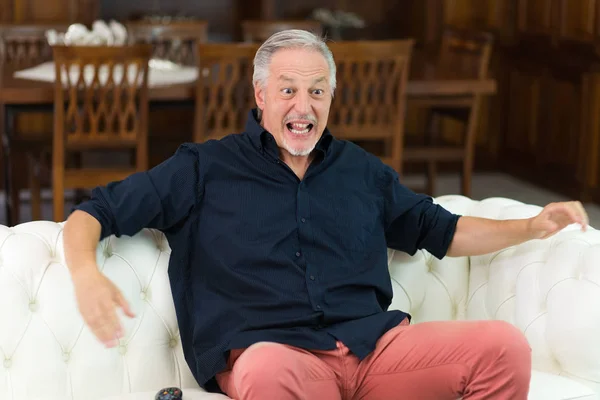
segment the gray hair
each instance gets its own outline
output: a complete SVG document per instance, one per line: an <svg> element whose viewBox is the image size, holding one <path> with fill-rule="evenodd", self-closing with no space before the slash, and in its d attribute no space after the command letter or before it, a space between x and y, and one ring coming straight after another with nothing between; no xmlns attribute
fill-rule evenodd
<svg viewBox="0 0 600 400"><path fill-rule="evenodd" d="M311 49L318 52L324 56L328 65L330 72L329 80L331 88L331 95L333 96L336 86L336 67L332 53L326 44L324 39L306 30L291 29L278 32L269 37L260 47L257 52L254 59L253 85L259 85L264 88L267 79L269 75L269 66L273 55L279 50L283 49L300 48Z"/></svg>

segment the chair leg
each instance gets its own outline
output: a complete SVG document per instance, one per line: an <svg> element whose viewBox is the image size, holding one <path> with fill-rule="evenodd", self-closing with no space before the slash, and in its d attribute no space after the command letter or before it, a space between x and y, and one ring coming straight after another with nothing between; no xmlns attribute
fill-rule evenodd
<svg viewBox="0 0 600 400"><path fill-rule="evenodd" d="M465 160L463 164L463 170L461 178L461 194L466 197L471 197L472 193L472 161L468 162Z"/></svg>
<svg viewBox="0 0 600 400"><path fill-rule="evenodd" d="M39 166L39 159L30 153L29 158L29 183L30 195L31 213L31 217L33 221L37 221L41 220L42 216L41 207L41 188Z"/></svg>
<svg viewBox="0 0 600 400"><path fill-rule="evenodd" d="M483 99L481 95L477 95L474 100L470 111L469 118L466 129L465 146L465 151L463 163L463 171L461 179L462 181L462 196L471 197L472 170L473 170L476 136L479 119L479 112Z"/></svg>
<svg viewBox="0 0 600 400"><path fill-rule="evenodd" d="M55 222L63 222L65 217L64 212L65 205L64 190L64 171L57 171L56 168L53 172L52 188L53 198L53 218Z"/></svg>
<svg viewBox="0 0 600 400"><path fill-rule="evenodd" d="M431 196L435 196L436 184L436 178L437 166L435 161L427 161L426 188L426 193Z"/></svg>
<svg viewBox="0 0 600 400"><path fill-rule="evenodd" d="M11 210L10 220L13 225L16 225L20 223L20 191L22 184L19 180L17 174L17 167L15 164L15 158L19 158L14 156L8 161L11 162L11 180L12 184L10 188L10 193L7 194L7 197L10 196Z"/></svg>

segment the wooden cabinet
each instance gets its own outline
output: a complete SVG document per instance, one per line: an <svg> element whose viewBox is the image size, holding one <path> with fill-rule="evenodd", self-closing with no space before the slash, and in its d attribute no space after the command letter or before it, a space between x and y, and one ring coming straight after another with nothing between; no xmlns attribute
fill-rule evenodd
<svg viewBox="0 0 600 400"><path fill-rule="evenodd" d="M6 23L25 23L80 22L87 24L91 23L99 14L99 0L2 0L0 3L0 21Z"/></svg>

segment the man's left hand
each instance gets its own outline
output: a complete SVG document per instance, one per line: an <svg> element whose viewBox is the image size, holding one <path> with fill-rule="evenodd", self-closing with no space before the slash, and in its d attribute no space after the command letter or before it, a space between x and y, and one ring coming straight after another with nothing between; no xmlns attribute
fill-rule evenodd
<svg viewBox="0 0 600 400"><path fill-rule="evenodd" d="M581 225L583 231L586 231L589 221L588 216L582 205L579 201L550 203L536 216L530 219L529 228L533 238L538 239L544 239L553 235L572 223L577 223Z"/></svg>

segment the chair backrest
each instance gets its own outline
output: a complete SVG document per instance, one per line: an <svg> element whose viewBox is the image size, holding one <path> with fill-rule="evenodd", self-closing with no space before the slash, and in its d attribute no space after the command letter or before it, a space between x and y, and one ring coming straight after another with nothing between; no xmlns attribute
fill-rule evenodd
<svg viewBox="0 0 600 400"><path fill-rule="evenodd" d="M253 65L253 59L260 45L252 43L207 43L198 45L199 67L199 76L197 81L194 138L194 142L203 142L210 139L219 139L228 134L242 132L246 121L248 111L255 107L254 91L252 83Z"/></svg>
<svg viewBox="0 0 600 400"><path fill-rule="evenodd" d="M53 47L56 74L55 95L54 157L64 158L64 152L59 149L74 150L136 148L145 155L147 143L148 93L148 63L151 56L151 47L147 45L113 47L59 46ZM147 157L143 156L138 167L143 170L147 168Z"/></svg>
<svg viewBox="0 0 600 400"><path fill-rule="evenodd" d="M493 38L492 34L482 31L464 28L446 27L443 33L442 38L438 63L438 69L451 78L483 79L487 78L488 71L493 45Z"/></svg>
<svg viewBox="0 0 600 400"><path fill-rule="evenodd" d="M396 169L400 168L403 143L405 100L406 86L414 40L387 40L385 41L346 41L330 43L328 45L334 56L337 69L337 87L330 112L328 127L336 137L354 141L385 141L387 155L382 157Z"/></svg>
<svg viewBox="0 0 600 400"><path fill-rule="evenodd" d="M66 31L68 24L25 24L3 25L0 26L0 63L20 68L36 65L52 59L52 52L45 35L46 31L52 29L61 32Z"/></svg>
<svg viewBox="0 0 600 400"><path fill-rule="evenodd" d="M191 66L197 64L197 53L196 55L197 44L206 42L208 37L208 22L201 20L195 20L191 21L186 21L158 24L147 22L131 22L127 23L128 36L131 44L142 43L147 43L153 45L153 58L164 59L171 61L178 64Z"/></svg>
<svg viewBox="0 0 600 400"><path fill-rule="evenodd" d="M263 42L276 32L291 29L298 29L310 31L320 36L323 34L323 27L320 22L312 20L246 20L242 22L243 41L248 42Z"/></svg>

